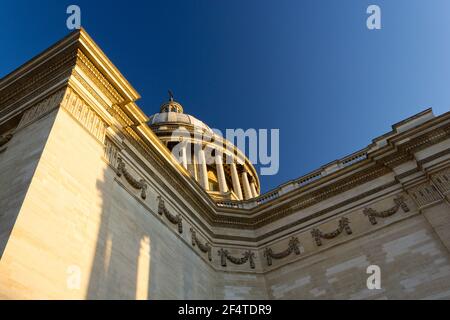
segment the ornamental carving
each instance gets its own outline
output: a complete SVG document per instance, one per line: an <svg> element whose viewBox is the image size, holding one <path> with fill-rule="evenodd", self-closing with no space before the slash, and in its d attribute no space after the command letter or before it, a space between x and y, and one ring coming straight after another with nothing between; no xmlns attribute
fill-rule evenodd
<svg viewBox="0 0 450 320"><path fill-rule="evenodd" d="M5 145L12 139L13 135L11 133L7 133L9 134L6 134L2 136L0 136L0 147L3 147Z"/></svg>
<svg viewBox="0 0 450 320"><path fill-rule="evenodd" d="M61 74L65 77L69 75L65 71L73 65L76 59L76 52L68 52L68 53L61 55L55 57L35 69L31 72L27 71L27 73L13 84L2 90L2 94L0 97L0 107L8 106L8 112L10 111L9 108L14 103L31 93L36 91L36 89L44 84L49 85L55 78L59 78Z"/></svg>
<svg viewBox="0 0 450 320"><path fill-rule="evenodd" d="M352 233L352 231L349 225L349 219L345 217L342 217L339 221L339 225L337 229L333 231L328 233L324 233L315 227L311 232L312 235L318 247L322 245L322 243L321 239L332 239L336 237L345 231L347 235L353 234Z"/></svg>
<svg viewBox="0 0 450 320"><path fill-rule="evenodd" d="M200 250L201 252L206 253L207 253L208 257L208 260L211 261L212 259L211 253L212 249L209 243L206 242L205 244L201 243L196 234L196 231L192 228L189 230L191 231L192 241L192 246L197 246Z"/></svg>
<svg viewBox="0 0 450 320"><path fill-rule="evenodd" d="M221 260L221 266L226 268L227 264L227 260L234 264L239 265L245 264L248 260L249 262L250 266L253 270L255 267L255 261L254 263L255 256L254 252L253 252L249 250L243 253L242 257L238 258L238 257L231 256L228 251L222 248L218 251L218 255L220 256Z"/></svg>
<svg viewBox="0 0 450 320"><path fill-rule="evenodd" d="M272 266L272 259L282 259L289 256L293 251L296 255L300 255L299 241L297 237L294 237L290 239L287 249L283 251L276 253L275 254L271 248L266 248L264 252L264 256L266 257L268 266Z"/></svg>
<svg viewBox="0 0 450 320"><path fill-rule="evenodd" d="M119 150L117 146L108 138L105 138L104 153L104 157L107 161L113 168L117 168L118 164L118 159L120 158L119 154Z"/></svg>
<svg viewBox="0 0 450 320"><path fill-rule="evenodd" d="M103 121L91 107L82 99L70 88L67 88L64 98L61 103L61 106L66 110L87 130L98 140L103 143L105 138L106 129L106 125Z"/></svg>
<svg viewBox="0 0 450 320"><path fill-rule="evenodd" d="M182 219L181 214L173 215L169 212L165 206L165 203L161 196L158 196L159 203L158 206L158 212L160 215L164 215L172 224L176 224L178 227L178 232L181 234L183 232Z"/></svg>
<svg viewBox="0 0 450 320"><path fill-rule="evenodd" d="M368 208L364 209L363 213L367 216L369 220L372 225L376 225L377 223L377 219L375 218L386 218L391 216L395 214L401 208L405 213L410 211L402 196L400 196L394 199L394 201L395 205L391 208L380 212L373 209L372 208Z"/></svg>
<svg viewBox="0 0 450 320"><path fill-rule="evenodd" d="M129 173L123 160L119 157L118 159L117 174L120 178L123 175L129 184L134 188L138 190L141 190L141 198L145 200L146 199L146 195L147 185L143 179L138 180L136 179Z"/></svg>
<svg viewBox="0 0 450 320"><path fill-rule="evenodd" d="M408 191L411 196L417 204L420 209L424 207L438 202L442 200L443 198L436 187L429 183L424 183Z"/></svg>
<svg viewBox="0 0 450 320"><path fill-rule="evenodd" d="M120 103L124 101L122 97L106 78L104 76L94 65L88 57L80 50L77 50L77 57L76 64L97 84L103 93L107 95L109 99L110 99L115 103Z"/></svg>
<svg viewBox="0 0 450 320"><path fill-rule="evenodd" d="M61 89L52 95L46 98L24 112L19 124L18 129L24 127L54 110L54 109L58 107L63 99L65 89Z"/></svg>
<svg viewBox="0 0 450 320"><path fill-rule="evenodd" d="M444 170L439 172L433 175L432 178L433 183L437 186L441 193L446 194L450 192L450 169L446 169Z"/></svg>

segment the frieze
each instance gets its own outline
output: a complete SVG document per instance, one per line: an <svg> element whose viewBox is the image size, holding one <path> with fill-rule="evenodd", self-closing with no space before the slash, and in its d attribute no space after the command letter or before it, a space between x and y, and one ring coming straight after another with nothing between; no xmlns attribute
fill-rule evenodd
<svg viewBox="0 0 450 320"><path fill-rule="evenodd" d="M198 238L196 232L192 227L191 230L190 228L191 234L192 246L197 246L200 250L201 252L206 253L207 253L208 259L210 262L212 259L212 254L211 256L212 248L211 246L207 241L204 245Z"/></svg>
<svg viewBox="0 0 450 320"><path fill-rule="evenodd" d="M118 164L119 154L119 150L116 146L109 138L105 138L104 153L104 157L107 161L113 168L117 168Z"/></svg>
<svg viewBox="0 0 450 320"><path fill-rule="evenodd" d="M249 250L244 252L241 257L235 257L229 254L228 250L221 248L222 249L218 250L218 255L220 256L221 262L221 266L223 267L227 267L227 260L236 265L240 265L245 264L248 260L252 270L253 269L255 268L255 253Z"/></svg>
<svg viewBox="0 0 450 320"><path fill-rule="evenodd" d="M134 123L129 118L117 104L114 104L110 107L103 99L86 81L76 70L73 70L72 75L74 78L82 84L83 88L87 90L91 95L95 97L96 101L98 101L110 115L114 117L122 126L124 129Z"/></svg>
<svg viewBox="0 0 450 320"><path fill-rule="evenodd" d="M399 209L401 208L405 213L410 211L409 208L405 202L403 196L400 196L394 199L394 201L395 205L391 208L383 211L378 211L372 208L365 208L363 212L368 218L370 222L373 226L377 224L377 219L375 218L386 218L391 216L398 212Z"/></svg>
<svg viewBox="0 0 450 320"><path fill-rule="evenodd" d="M432 175L431 179L438 188L441 193L446 194L450 192L450 169L446 169Z"/></svg>
<svg viewBox="0 0 450 320"><path fill-rule="evenodd" d="M264 256L266 257L267 261L267 265L270 266L272 265L272 260L275 259L282 259L288 257L293 251L296 255L300 255L299 241L297 237L292 237L290 240L286 249L280 252L276 253L275 254L271 248L266 248L264 251Z"/></svg>
<svg viewBox="0 0 450 320"><path fill-rule="evenodd" d="M408 152L416 152L424 149L428 147L429 145L436 144L444 140L449 138L450 132L450 126L448 124L440 128L435 129L425 134L406 143L402 148Z"/></svg>
<svg viewBox="0 0 450 320"><path fill-rule="evenodd" d="M98 86L108 97L110 99L115 103L120 103L124 101L124 100L114 87L110 83L104 76L93 64L84 54L81 50L77 50L77 58L76 63Z"/></svg>
<svg viewBox="0 0 450 320"><path fill-rule="evenodd" d="M6 88L1 90L0 101L0 109L6 105L12 104L43 85L43 84L55 79L55 72L59 69L66 69L75 64L76 56L76 51L71 51L61 56L53 58L45 64L30 72ZM67 76L67 71L63 73Z"/></svg>
<svg viewBox="0 0 450 320"><path fill-rule="evenodd" d="M123 158L118 157L117 162L118 163L117 170L117 176L121 177L123 175L129 184L134 188L138 190L141 190L141 198L145 200L146 199L146 195L147 185L144 179L136 179L130 174L126 168L125 162L121 159Z"/></svg>
<svg viewBox="0 0 450 320"><path fill-rule="evenodd" d="M178 232L181 234L183 231L182 217L180 214L174 215L169 212L165 206L165 203L161 196L156 197L159 201L158 208L158 212L160 215L164 215L172 224L176 224L178 227Z"/></svg>
<svg viewBox="0 0 450 320"><path fill-rule="evenodd" d="M413 199L417 204L420 209L424 207L443 200L443 198L435 186L427 182L408 190L408 191Z"/></svg>
<svg viewBox="0 0 450 320"><path fill-rule="evenodd" d="M102 143L104 143L105 136L106 130L106 125L93 109L70 88L67 88L64 98L61 104L62 107L66 110L86 129L97 139Z"/></svg>
<svg viewBox="0 0 450 320"><path fill-rule="evenodd" d="M22 117L18 126L18 129L22 128L33 122L43 116L47 114L51 111L55 109L60 105L64 95L66 89L61 89L55 93L38 103L32 107L25 111Z"/></svg>
<svg viewBox="0 0 450 320"><path fill-rule="evenodd" d="M343 217L339 220L339 224L337 229L331 232L325 233L324 233L317 228L314 228L311 232L311 233L318 247L322 245L322 240L320 239L331 239L335 238L340 235L343 231L345 231L347 235L353 234L349 224L349 219L345 217Z"/></svg>

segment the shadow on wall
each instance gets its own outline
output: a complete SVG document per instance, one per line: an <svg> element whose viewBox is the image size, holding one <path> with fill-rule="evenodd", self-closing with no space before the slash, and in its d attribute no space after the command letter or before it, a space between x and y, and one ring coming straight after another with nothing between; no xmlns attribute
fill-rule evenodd
<svg viewBox="0 0 450 320"><path fill-rule="evenodd" d="M115 171L106 168L103 179L98 179L96 184L100 199L102 199L99 229L88 287L86 299L150 299L150 272L151 246L154 245L144 227L146 217L141 214L143 210L136 210L136 201L115 181L116 175Z"/></svg>
<svg viewBox="0 0 450 320"><path fill-rule="evenodd" d="M186 249L186 244L167 226L162 223L155 214L158 207L158 203L155 190L148 190L146 197L145 204L150 206L154 213L140 202L141 191L122 186L127 184L124 178L119 178L116 172L111 167L107 167L102 178L97 180L96 184L98 195L101 200L101 214L95 251L86 295L86 299L187 299L198 298L211 299L215 297L216 274L213 269L191 251Z"/></svg>

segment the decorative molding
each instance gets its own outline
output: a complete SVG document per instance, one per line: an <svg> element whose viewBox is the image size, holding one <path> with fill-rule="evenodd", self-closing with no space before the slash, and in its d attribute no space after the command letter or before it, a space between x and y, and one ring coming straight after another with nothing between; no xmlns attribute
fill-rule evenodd
<svg viewBox="0 0 450 320"><path fill-rule="evenodd" d="M365 208L363 212L368 218L370 222L373 226L377 224L377 222L376 218L386 218L394 215L401 207L404 212L410 212L409 208L405 202L403 196L399 196L394 199L395 204L392 208L379 212L374 209L370 208Z"/></svg>
<svg viewBox="0 0 450 320"><path fill-rule="evenodd" d="M8 110L4 111L10 112L9 106L33 92L40 87L56 78L59 79L67 77L70 74L66 72L75 64L76 56L76 51L71 51L61 55L59 55L51 59L44 64L41 65L31 72L26 73L25 75L4 89L1 89L0 102L0 109L3 109L3 107L8 106Z"/></svg>
<svg viewBox="0 0 450 320"><path fill-rule="evenodd" d="M252 226L253 229L261 227L298 211L306 208L332 197L340 194L357 186L379 177L387 174L392 171L388 168L379 166L375 166L363 170L350 176L326 186L316 191L303 195L280 207L275 207L266 211L261 215L256 218ZM323 214L322 213L316 213L309 216L307 220L315 218Z"/></svg>
<svg viewBox="0 0 450 320"><path fill-rule="evenodd" d="M94 81L102 92L107 95L109 99L113 101L113 103L120 103L124 101L124 99L97 68L94 65L88 57L79 49L77 52L77 57L76 64Z"/></svg>
<svg viewBox="0 0 450 320"><path fill-rule="evenodd" d="M428 182L427 182L409 190L408 191L411 196L417 204L419 208L422 208L437 202L439 202L444 199L439 192L436 187Z"/></svg>
<svg viewBox="0 0 450 320"><path fill-rule="evenodd" d="M105 140L104 153L104 157L107 161L113 168L117 168L118 166L119 153L119 149L116 146L110 139L106 137Z"/></svg>
<svg viewBox="0 0 450 320"><path fill-rule="evenodd" d="M72 75L83 87L85 89L96 99L111 116L118 121L123 128L127 128L126 131L129 134L131 129L128 127L134 123L129 117L122 109L120 106L115 103L111 106L107 104L101 96L91 86L85 79L77 70L73 70ZM90 79L96 83L95 78L90 77ZM100 91L105 92L101 90L102 85L97 83L98 86L100 86Z"/></svg>
<svg viewBox="0 0 450 320"><path fill-rule="evenodd" d="M255 241L262 241L269 237L290 229L299 225L307 222L312 219L317 218L326 214L332 212L348 205L359 201L367 197L371 196L398 184L395 180L386 184L362 193L354 197L345 200L339 203L329 207L316 212L312 214L302 218L300 218L292 222L258 236L255 239ZM235 239L236 237L232 238L230 237L222 236L221 239L225 239L245 241L249 241L249 239ZM337 213L337 215L349 211L344 209Z"/></svg>
<svg viewBox="0 0 450 320"><path fill-rule="evenodd" d="M210 261L212 261L212 257L211 255L212 249L209 243L207 242L204 244L200 242L196 234L196 231L192 228L190 228L191 233L192 237L192 246L197 246L203 253L207 253L209 262Z"/></svg>
<svg viewBox="0 0 450 320"><path fill-rule="evenodd" d="M61 104L66 88L60 90L38 103L32 107L25 111L22 117L18 126L18 129L22 128L33 122L38 119L52 111L52 110L57 108Z"/></svg>
<svg viewBox="0 0 450 320"><path fill-rule="evenodd" d="M272 265L272 259L282 259L289 256L293 251L296 255L300 255L299 241L297 237L292 237L289 242L286 250L276 253L275 254L271 248L266 248L264 252L264 256L266 257L267 261L267 265L270 266Z"/></svg>
<svg viewBox="0 0 450 320"><path fill-rule="evenodd" d="M249 261L251 269L255 269L255 253L249 250L244 252L242 257L240 258L235 257L230 255L228 251L222 248L218 251L218 255L220 256L221 260L221 266L223 267L227 267L227 260L234 264L239 265L241 265Z"/></svg>
<svg viewBox="0 0 450 320"><path fill-rule="evenodd" d="M349 219L345 217L342 217L339 221L339 225L337 229L333 231L328 233L324 233L317 228L314 228L311 232L312 235L318 247L322 245L322 243L321 239L332 239L336 237L342 233L344 230L348 235L352 234L352 231L349 225Z"/></svg>
<svg viewBox="0 0 450 320"><path fill-rule="evenodd" d="M443 194L446 194L450 192L450 169L448 168L447 168L433 175L432 176L431 178L434 183Z"/></svg>
<svg viewBox="0 0 450 320"><path fill-rule="evenodd" d="M146 199L146 195L147 185L144 179L137 180L130 174L126 168L125 162L123 161L121 157L118 157L117 160L118 165L117 166L117 176L121 177L123 175L129 184L134 188L138 190L141 190L141 198L145 200Z"/></svg>
<svg viewBox="0 0 450 320"><path fill-rule="evenodd" d="M181 235L182 231L183 233L182 217L180 214L174 215L170 214L165 206L164 200L163 200L161 196L158 196L159 203L158 206L158 212L160 215L164 215L172 224L174 224L178 225L178 231Z"/></svg>
<svg viewBox="0 0 450 320"><path fill-rule="evenodd" d="M8 133L2 136L0 136L0 148L4 146L12 139L13 135L12 133Z"/></svg>
<svg viewBox="0 0 450 320"><path fill-rule="evenodd" d="M106 130L106 125L93 109L70 88L67 88L63 101L61 102L61 106L66 110L85 128L97 139L102 143L104 143L105 136Z"/></svg>

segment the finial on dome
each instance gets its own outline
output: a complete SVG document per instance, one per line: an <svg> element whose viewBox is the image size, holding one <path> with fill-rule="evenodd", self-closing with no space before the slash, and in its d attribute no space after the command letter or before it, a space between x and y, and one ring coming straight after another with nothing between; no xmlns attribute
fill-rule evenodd
<svg viewBox="0 0 450 320"><path fill-rule="evenodd" d="M170 112L183 113L183 108L180 103L176 102L174 99L173 93L170 89L169 91L168 89L169 101L164 103L163 104L160 109L160 113Z"/></svg>

